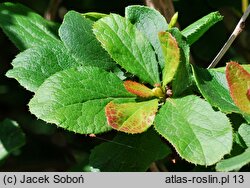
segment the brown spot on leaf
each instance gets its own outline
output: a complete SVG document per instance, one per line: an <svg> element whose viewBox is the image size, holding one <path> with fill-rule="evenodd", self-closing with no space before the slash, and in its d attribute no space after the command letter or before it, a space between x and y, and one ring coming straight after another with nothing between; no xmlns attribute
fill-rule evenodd
<svg viewBox="0 0 250 188"><path fill-rule="evenodd" d="M133 102L118 104L111 102L106 105L105 109L108 125L117 130L120 131L133 134L144 132L148 127L152 125L155 117L155 115L158 109L158 101L159 100L155 99L153 100L142 102Z"/></svg>

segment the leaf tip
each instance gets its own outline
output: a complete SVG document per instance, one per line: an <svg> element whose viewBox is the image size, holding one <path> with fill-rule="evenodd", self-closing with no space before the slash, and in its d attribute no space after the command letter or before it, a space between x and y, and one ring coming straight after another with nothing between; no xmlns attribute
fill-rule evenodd
<svg viewBox="0 0 250 188"><path fill-rule="evenodd" d="M108 126L109 124L112 128L117 129L118 129L118 125L117 120L118 122L118 117L116 116L118 116L117 112L115 108L115 103L111 102L110 102L106 105L105 109L105 113L107 118Z"/></svg>
<svg viewBox="0 0 250 188"><path fill-rule="evenodd" d="M145 98L149 98L154 96L154 93L150 90L152 89L150 89L144 85L140 83L135 82L135 81L128 80L124 82L124 86L127 91L140 97Z"/></svg>

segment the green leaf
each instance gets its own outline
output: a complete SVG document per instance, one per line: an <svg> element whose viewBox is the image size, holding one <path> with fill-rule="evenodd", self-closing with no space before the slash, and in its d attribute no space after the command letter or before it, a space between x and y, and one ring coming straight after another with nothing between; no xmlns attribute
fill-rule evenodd
<svg viewBox="0 0 250 188"><path fill-rule="evenodd" d="M249 163L250 163L250 148L248 148L241 154L231 158L223 160L218 163L217 163L216 167L216 171L226 172L231 171L237 170L235 171L237 171L245 165Z"/></svg>
<svg viewBox="0 0 250 188"><path fill-rule="evenodd" d="M250 123L250 116L242 112L234 103L230 95L229 89L226 78L225 72L225 68L207 69L198 68L197 66L193 66L193 71L196 84L205 99L213 106L219 108L222 112L229 113L235 112L236 113L242 114L248 123Z"/></svg>
<svg viewBox="0 0 250 188"><path fill-rule="evenodd" d="M144 6L134 5L126 7L125 12L125 16L130 22L136 26L138 30L142 32L147 38L153 46L156 53L157 54L159 63L162 70L164 67L164 57L162 51L160 42L158 38L158 33L162 31L166 31L168 29L168 25L165 18L157 11L155 9Z"/></svg>
<svg viewBox="0 0 250 188"><path fill-rule="evenodd" d="M234 102L241 111L247 113L249 116L250 114L250 74L245 70L238 64L235 62L229 62L226 67L226 77L228 82L230 93L231 96Z"/></svg>
<svg viewBox="0 0 250 188"><path fill-rule="evenodd" d="M57 73L48 78L39 88L29 103L30 111L39 118L47 122L55 124L68 130L83 134L96 133L104 132L110 130L110 126L108 126L105 114L105 107L110 101L119 102L132 102L136 98L125 89L122 82L115 74L107 72L101 69L93 67L80 67L78 68L72 68Z"/></svg>
<svg viewBox="0 0 250 188"><path fill-rule="evenodd" d="M163 158L170 154L171 150L167 146L167 145L162 142L158 134L156 134L154 130L151 129L141 134L131 135L126 134L122 133L118 134L111 142L104 143L94 148L91 153L90 158L90 164L95 168L101 169L101 171L120 172L142 172L147 170L152 162Z"/></svg>
<svg viewBox="0 0 250 188"><path fill-rule="evenodd" d="M242 114L246 121L246 122L250 124L250 115L244 114Z"/></svg>
<svg viewBox="0 0 250 188"><path fill-rule="evenodd" d="M107 14L95 12L89 12L81 14L83 17L89 19L93 21L96 21L106 16L107 16ZM72 10L71 12L73 12Z"/></svg>
<svg viewBox="0 0 250 188"><path fill-rule="evenodd" d="M232 149L233 153L235 149L236 150L236 154L243 152L239 150L246 149L247 147L244 141L238 132L235 132L233 135L233 140L234 144L233 144L235 148ZM234 153L233 154L235 157ZM232 155L232 152L231 153Z"/></svg>
<svg viewBox="0 0 250 188"><path fill-rule="evenodd" d="M219 72L225 73L226 67L224 67L226 66L222 67L213 68L211 69ZM248 64L241 64L242 67L249 73L250 73L250 65Z"/></svg>
<svg viewBox="0 0 250 188"><path fill-rule="evenodd" d="M158 99L153 99L155 100L151 100L143 102L134 102L119 104L117 104L113 102L108 103L106 107L105 108L106 115L108 123L112 128L117 130L120 131L128 133L132 133L132 134L145 132L152 124L154 120L156 112L157 112L158 108Z"/></svg>
<svg viewBox="0 0 250 188"><path fill-rule="evenodd" d="M65 16L62 24L59 30L59 34L61 39L66 47L77 61L81 61L84 65L88 65L95 66L108 70L114 67L115 64L107 52L103 49L93 33L92 28L93 22L88 19L83 17L81 14L74 11L69 11Z"/></svg>
<svg viewBox="0 0 250 188"><path fill-rule="evenodd" d="M144 82L154 85L160 82L159 78L158 65L154 51L150 43L141 32L137 30L135 26L131 24L128 20L116 14L112 14L101 19L94 23L93 29L95 34L97 38L115 61L125 69L129 72L137 76Z"/></svg>
<svg viewBox="0 0 250 188"><path fill-rule="evenodd" d="M232 147L232 128L229 121L226 116L226 115L220 112L215 112L209 104L205 100L193 95L192 95L176 99L168 99L167 101L161 109L155 119L155 129L174 146L178 153L186 160L195 164L206 165L210 165L214 164L221 159L224 155L229 153Z"/></svg>
<svg viewBox="0 0 250 188"><path fill-rule="evenodd" d="M186 42L186 40L177 28L172 28L172 29L168 31L174 36L177 42L180 49L180 60L179 65L174 77L172 84L173 97L177 97L181 95L192 86L193 82L192 77L190 63L189 64L190 49L189 45Z"/></svg>
<svg viewBox="0 0 250 188"><path fill-rule="evenodd" d="M25 136L23 132L20 128L16 122L8 119L3 120L5 121L0 122L0 160L4 158L11 153L16 150L23 146L25 143Z"/></svg>
<svg viewBox="0 0 250 188"><path fill-rule="evenodd" d="M146 86L137 82L132 81L128 80L124 82L124 86L128 92L129 92L143 98L149 98L154 97L154 92Z"/></svg>
<svg viewBox="0 0 250 188"><path fill-rule="evenodd" d="M203 17L197 21L190 25L182 31L182 33L187 39L188 44L192 44L196 41L211 27L216 23L219 21L221 21L223 18L224 17L220 15L219 12L213 12Z"/></svg>
<svg viewBox="0 0 250 188"><path fill-rule="evenodd" d="M221 72L216 71L212 69L209 70L207 69L200 68L196 66L193 66L193 70L194 76L197 86L199 89L203 97L213 106L219 108L222 112L229 113L233 112L238 113L240 113L240 110L235 105L230 95L228 86L225 74Z"/></svg>
<svg viewBox="0 0 250 188"><path fill-rule="evenodd" d="M17 57L12 61L13 68L7 72L6 76L10 78L14 78L23 86L27 89L31 91L35 92L38 88L46 79L52 75L57 72L68 68L80 66L82 62L78 62L69 54L67 50L61 42L56 42L52 43L47 41L46 46L38 46L28 49L21 53L17 55Z"/></svg>
<svg viewBox="0 0 250 188"><path fill-rule="evenodd" d="M180 59L180 50L177 43L176 39L168 32L161 32L159 33L159 37L161 44L162 49L164 56L165 62L163 71L162 75L163 87L164 87L170 82L171 82L176 72L179 65Z"/></svg>
<svg viewBox="0 0 250 188"><path fill-rule="evenodd" d="M16 4L7 2L0 4L0 26L13 43L22 51L30 47L35 46L40 46L45 44L48 42L58 42L57 36L55 32L58 28L56 24L53 23L46 20L28 8L20 4Z"/></svg>
<svg viewBox="0 0 250 188"><path fill-rule="evenodd" d="M241 137L244 141L246 145L246 146L250 148L250 125L246 124L241 124L241 125L238 130L238 132Z"/></svg>

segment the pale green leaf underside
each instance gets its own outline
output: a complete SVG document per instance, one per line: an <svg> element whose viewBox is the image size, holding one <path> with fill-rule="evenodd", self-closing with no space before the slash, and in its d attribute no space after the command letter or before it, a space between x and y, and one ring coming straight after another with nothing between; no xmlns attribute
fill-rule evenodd
<svg viewBox="0 0 250 188"><path fill-rule="evenodd" d="M69 11L65 16L62 24L59 30L59 35L64 44L71 54L76 60L84 63L84 65L96 66L100 68L103 68L107 70L112 69L115 65L115 64L107 52L103 49L93 33L92 28L93 22L88 19L83 17L81 14L74 11Z"/></svg>
<svg viewBox="0 0 250 188"><path fill-rule="evenodd" d="M138 30L142 32L147 38L153 46L156 53L157 54L159 63L162 70L164 67L164 58L161 47L160 42L158 38L158 33L162 31L166 31L168 29L168 25L165 18L159 12L152 8L147 7L145 6L134 5L126 7L125 12L125 17L130 20L130 22L136 26Z"/></svg>
<svg viewBox="0 0 250 188"><path fill-rule="evenodd" d="M118 102L129 102L134 101L135 97L125 90L121 80L116 75L94 67L80 67L65 70L57 73L48 78L39 88L30 102L29 105L31 113L35 114L39 118L50 123L54 123L59 126L68 130L83 134L96 133L104 132L110 130L110 128L107 124L104 108L111 101Z"/></svg>
<svg viewBox="0 0 250 188"><path fill-rule="evenodd" d="M108 171L118 172L142 172L147 170L152 162L163 158L171 153L170 149L167 145L162 142L159 136L153 129L149 129L148 131L141 134L132 135L120 133L114 138L112 142L107 142L100 145L94 148L91 153L90 158L90 164L95 168L97 168L104 172L110 172Z"/></svg>
<svg viewBox="0 0 250 188"><path fill-rule="evenodd" d="M115 14L111 14L95 22L93 27L94 33L102 45L115 61L125 69L129 72L139 77L142 81L153 85L160 82L159 77L158 67L158 63L156 59L155 53L150 43L144 35L133 25L126 19L120 16Z"/></svg>
<svg viewBox="0 0 250 188"><path fill-rule="evenodd" d="M58 29L57 25L53 23L46 20L28 8L20 4L8 3L0 4L0 26L6 34L11 40L20 50L24 50L30 47L43 45L50 41L50 42L54 42L58 41L56 34L56 30Z"/></svg>
<svg viewBox="0 0 250 188"><path fill-rule="evenodd" d="M193 95L192 95L176 99L169 99L160 110L155 119L155 129L173 145L182 158L195 164L206 165L212 165L219 161L224 155L229 153L232 147L232 128L229 121L226 116L226 115L220 112L215 112L209 104L205 100Z"/></svg>
<svg viewBox="0 0 250 188"><path fill-rule="evenodd" d="M107 14L96 12L89 12L81 14L83 17L88 19L92 21L96 21L106 16L107 16Z"/></svg>
<svg viewBox="0 0 250 188"><path fill-rule="evenodd" d="M0 122L0 160L4 158L12 152L21 147L25 144L25 136L23 132L20 128L17 123L11 120L7 119L3 120L5 121Z"/></svg>
<svg viewBox="0 0 250 188"><path fill-rule="evenodd" d="M182 29L182 34L186 37L188 42L190 45L194 43L196 41L211 27L216 23L219 21L220 21L224 18L218 13L220 12L213 12L203 17L197 21L190 25L186 28L183 31Z"/></svg>
<svg viewBox="0 0 250 188"><path fill-rule="evenodd" d="M250 147L250 125L244 123L243 125L242 123L238 130L239 135L241 136L245 143L247 147Z"/></svg>
<svg viewBox="0 0 250 188"><path fill-rule="evenodd" d="M62 70L73 67L77 67L84 63L78 62L69 54L67 50L62 43L58 41L58 42L54 43L48 42L47 41L46 46L38 46L30 48L23 52L17 55L17 57L12 61L13 68L7 72L6 76L10 78L14 78L23 86L27 89L31 91L35 92L42 83L49 77L55 73Z"/></svg>
<svg viewBox="0 0 250 188"><path fill-rule="evenodd" d="M250 148L248 148L241 154L231 158L223 160L218 163L217 162L216 169L218 171L224 172L233 171L237 171L245 165L249 163L250 163Z"/></svg>

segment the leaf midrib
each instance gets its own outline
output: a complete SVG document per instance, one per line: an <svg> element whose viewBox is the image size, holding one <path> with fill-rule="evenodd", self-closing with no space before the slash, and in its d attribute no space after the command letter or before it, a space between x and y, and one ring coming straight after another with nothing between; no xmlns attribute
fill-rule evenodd
<svg viewBox="0 0 250 188"><path fill-rule="evenodd" d="M183 121L182 121L183 124L187 124L190 126L186 126L189 127L189 128L193 134L195 138L198 142L198 143L200 146L202 153L203 157L203 161L204 159L206 164L207 162L207 161L202 145L200 141L195 133L195 132L192 126L191 125L192 125L188 120L187 118L183 118ZM175 112L176 111L182 116L180 117L185 117L184 113L183 115L183 110L179 110L177 106L174 106L171 104L172 107L175 108ZM185 151L188 147L194 140L189 143L188 144L182 152L186 152ZM172 117L170 118L174 119L173 117L173 113L171 115ZM192 106L188 108L190 108L193 106L191 105ZM183 123L183 122L187 122L185 123ZM183 106L182 108L184 108Z"/></svg>
<svg viewBox="0 0 250 188"><path fill-rule="evenodd" d="M146 103L143 105L142 105L134 112L124 121L122 125L119 129L121 129L128 120L129 122L129 119L133 118L139 110L140 110L146 105L148 104ZM146 101L149 102L153 102L151 101Z"/></svg>
<svg viewBox="0 0 250 188"><path fill-rule="evenodd" d="M125 44L117 34L117 37L116 37L123 45L126 49L126 51L128 51L130 55L132 55L133 57L136 61L139 66L140 64L140 66L147 74L153 83L156 82L153 80L155 79L151 77L151 74L148 74L148 71L144 65L139 62L141 62L140 60L142 60L144 63L144 57L143 59L142 54L140 50L136 44L136 47L137 49L140 53L140 57L141 59L139 60L137 59L139 58L135 56L134 55ZM116 33L108 24L102 21L102 24L107 26L113 33ZM156 62L158 63L157 60ZM122 65L121 66L124 68ZM153 70L152 72L154 72ZM138 74L137 76L139 76Z"/></svg>
<svg viewBox="0 0 250 188"><path fill-rule="evenodd" d="M119 99L132 99L136 97L118 97L120 98L116 97L107 97L109 98L105 97L107 98L95 98L82 101L69 104L65 104L55 109L52 109L53 111L61 109L65 107L66 107L78 104L84 104L86 102L98 100L103 100L110 99L111 101ZM49 113L51 112L47 112L45 115ZM44 116L44 115L45 114L41 115Z"/></svg>

